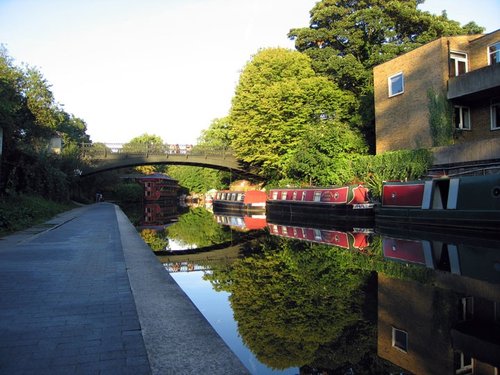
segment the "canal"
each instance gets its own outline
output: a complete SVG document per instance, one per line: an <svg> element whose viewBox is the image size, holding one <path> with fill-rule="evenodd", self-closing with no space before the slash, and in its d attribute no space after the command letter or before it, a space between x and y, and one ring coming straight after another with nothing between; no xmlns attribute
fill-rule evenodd
<svg viewBox="0 0 500 375"><path fill-rule="evenodd" d="M315 222L314 218L269 220L264 215L250 216L214 212L204 207L179 208L158 204L139 208L135 214L125 210L158 259L218 333L252 374L379 374L402 373L433 374L471 374L476 370L494 374L500 363L500 237L424 230L398 227L379 229L371 223L356 223Z"/></svg>

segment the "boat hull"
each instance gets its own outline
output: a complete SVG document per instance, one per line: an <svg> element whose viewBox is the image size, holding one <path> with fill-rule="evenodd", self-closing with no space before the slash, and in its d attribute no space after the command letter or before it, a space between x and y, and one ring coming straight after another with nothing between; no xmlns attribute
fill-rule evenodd
<svg viewBox="0 0 500 375"><path fill-rule="evenodd" d="M488 175L484 176L473 176L437 178L432 180L413 182L392 182L384 184L382 195L382 205L375 210L377 226L383 226L388 227L401 224L414 225L421 225L430 227L459 228L466 230L498 230L500 226L500 175Z"/></svg>
<svg viewBox="0 0 500 375"><path fill-rule="evenodd" d="M467 230L498 230L500 227L500 212L495 211L477 210L433 210L402 208L388 208L380 207L375 210L376 225L380 227L392 227L396 225L416 225L429 227L454 228L459 228Z"/></svg>
<svg viewBox="0 0 500 375"><path fill-rule="evenodd" d="M221 191L216 193L212 203L214 210L223 211L229 211L243 213L247 212L264 213L266 208L266 204L267 196L265 192L252 190L253 191Z"/></svg>
<svg viewBox="0 0 500 375"><path fill-rule="evenodd" d="M307 221L312 218L315 221L374 221L374 214L373 205L369 204L363 207L343 204L337 205L333 205L309 202L268 201L267 206L267 217L271 219L287 218L293 220L303 219L301 221Z"/></svg>
<svg viewBox="0 0 500 375"><path fill-rule="evenodd" d="M311 188L271 189L268 196L267 207L267 216L273 218L286 218L290 219L301 218L315 218L316 220L349 221L373 219L373 204L368 202L368 189L360 185L354 185L330 188Z"/></svg>

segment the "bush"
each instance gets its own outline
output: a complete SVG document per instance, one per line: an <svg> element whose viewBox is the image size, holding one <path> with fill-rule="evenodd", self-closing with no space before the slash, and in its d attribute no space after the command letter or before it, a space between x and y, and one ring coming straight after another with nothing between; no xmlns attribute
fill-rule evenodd
<svg viewBox="0 0 500 375"><path fill-rule="evenodd" d="M425 149L407 150L392 151L377 155L370 155L360 156L354 163L353 167L358 178L368 186L375 197L380 197L383 181L396 180L412 180L420 178L426 174L428 169L432 164L432 156L431 152Z"/></svg>
<svg viewBox="0 0 500 375"><path fill-rule="evenodd" d="M141 201L144 191L143 187L137 183L123 183L118 185L115 189L114 193L117 200L121 202L137 202Z"/></svg>
<svg viewBox="0 0 500 375"><path fill-rule="evenodd" d="M0 235L4 235L8 233L25 229L29 227L43 222L62 212L66 211L74 207L73 205L59 203L45 199L39 196L29 195L12 195L0 198Z"/></svg>

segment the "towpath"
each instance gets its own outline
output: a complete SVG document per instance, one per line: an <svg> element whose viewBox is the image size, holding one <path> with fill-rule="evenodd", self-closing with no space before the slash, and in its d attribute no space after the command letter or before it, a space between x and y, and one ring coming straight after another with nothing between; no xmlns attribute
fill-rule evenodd
<svg viewBox="0 0 500 375"><path fill-rule="evenodd" d="M43 225L0 239L0 374L244 374L248 372L158 261L120 209L111 203L100 203L75 209L60 215Z"/></svg>

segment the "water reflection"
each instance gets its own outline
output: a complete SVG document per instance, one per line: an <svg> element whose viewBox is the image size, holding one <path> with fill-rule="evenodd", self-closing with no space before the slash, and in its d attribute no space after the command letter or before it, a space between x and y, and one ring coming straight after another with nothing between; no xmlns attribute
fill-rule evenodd
<svg viewBox="0 0 500 375"><path fill-rule="evenodd" d="M255 367L256 360L260 363L259 370L251 370L254 374L287 372L305 374L382 374L391 373L444 374L495 373L500 366L500 255L499 238L470 237L460 233L438 233L406 228L340 227L334 223L296 222L288 221L270 222L260 216L257 232L246 216L215 214L199 208L183 216L173 225L166 228L167 236L198 246L181 252L165 252L159 258L170 271L180 272L178 278L180 284L186 284L190 274L206 282L204 289L205 302L194 302L207 317L214 308L209 296L225 295L233 315L237 334L226 340L250 370ZM238 347L242 345L252 354L252 360ZM171 231L174 226L182 222L181 227ZM211 319L215 329L220 324Z"/></svg>

